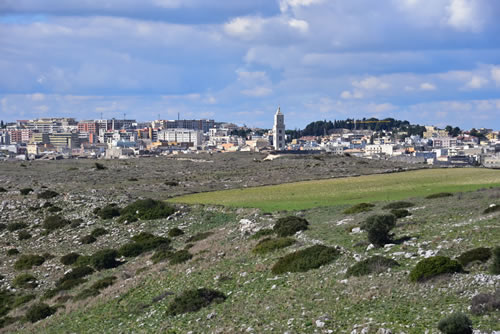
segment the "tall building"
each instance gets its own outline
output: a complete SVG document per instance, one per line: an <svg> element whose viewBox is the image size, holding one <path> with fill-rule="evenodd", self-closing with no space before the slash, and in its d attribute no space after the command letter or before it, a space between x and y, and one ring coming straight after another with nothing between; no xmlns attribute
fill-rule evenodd
<svg viewBox="0 0 500 334"><path fill-rule="evenodd" d="M281 114L280 107L278 107L277 111L274 117L273 136L273 145L276 151L277 150L283 150L285 147L285 129L284 116L282 112Z"/></svg>

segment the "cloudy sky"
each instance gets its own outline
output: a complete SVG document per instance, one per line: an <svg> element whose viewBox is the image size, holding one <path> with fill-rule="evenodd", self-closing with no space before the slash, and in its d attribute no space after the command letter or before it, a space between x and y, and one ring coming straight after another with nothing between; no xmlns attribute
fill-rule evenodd
<svg viewBox="0 0 500 334"><path fill-rule="evenodd" d="M0 0L0 119L11 120L53 116L68 116L83 119L124 117L142 120L183 118L210 118L252 126L271 127L273 113L280 104L288 128L303 128L309 121L353 117L392 117L417 123L442 126L449 124L466 128L477 127L500 128L500 1L492 0L104 0Z"/></svg>

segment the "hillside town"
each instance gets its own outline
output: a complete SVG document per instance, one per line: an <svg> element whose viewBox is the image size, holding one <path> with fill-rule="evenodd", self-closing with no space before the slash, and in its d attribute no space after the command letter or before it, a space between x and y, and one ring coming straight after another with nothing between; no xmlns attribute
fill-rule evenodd
<svg viewBox="0 0 500 334"><path fill-rule="evenodd" d="M317 154L324 153L355 156L370 159L384 159L443 166L482 166L490 168L500 168L500 132L482 128L465 131L454 128L441 129L434 126L424 126L420 134L412 134L404 130L369 129L363 128L363 123L378 123L383 124L384 120L354 121L354 126L329 129L321 135L312 135L297 136L297 132L286 131L283 112L278 108L274 117L274 125L272 130L257 128L242 127L232 123L218 122L212 119L184 120L156 120L149 122L139 122L133 119L115 119L77 120L73 118L44 118L28 120L20 120L0 125L0 160L21 160L77 158L124 159L136 157L193 153L267 152L275 154Z"/></svg>

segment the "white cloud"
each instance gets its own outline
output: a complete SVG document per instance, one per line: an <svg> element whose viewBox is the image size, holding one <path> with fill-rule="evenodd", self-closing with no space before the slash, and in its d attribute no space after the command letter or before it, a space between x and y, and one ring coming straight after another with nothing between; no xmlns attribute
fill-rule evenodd
<svg viewBox="0 0 500 334"><path fill-rule="evenodd" d="M474 89L479 89L486 85L489 81L486 79L480 76L476 75L474 75L466 85L465 87L467 88Z"/></svg>
<svg viewBox="0 0 500 334"><path fill-rule="evenodd" d="M270 95L274 91L270 88L266 87L255 87L255 88L243 90L240 92L244 95L252 97L262 97Z"/></svg>
<svg viewBox="0 0 500 334"><path fill-rule="evenodd" d="M500 67L497 66L493 66L491 70L491 76L494 81L495 81L497 86L500 86Z"/></svg>
<svg viewBox="0 0 500 334"><path fill-rule="evenodd" d="M299 32L304 33L308 32L309 28L309 25L307 21L295 19L290 19L288 22L289 26L298 30Z"/></svg>
<svg viewBox="0 0 500 334"><path fill-rule="evenodd" d="M425 82L420 85L420 90L425 91L432 91L436 90L436 86L435 85L431 83Z"/></svg>
<svg viewBox="0 0 500 334"><path fill-rule="evenodd" d="M445 22L449 25L458 30L463 31L480 31L484 23L480 13L479 4L479 0L451 0L450 4L446 7L447 15Z"/></svg>
<svg viewBox="0 0 500 334"><path fill-rule="evenodd" d="M321 3L325 0L280 0L280 9L282 12L286 12L289 8L293 8L302 6L303 7Z"/></svg>
<svg viewBox="0 0 500 334"><path fill-rule="evenodd" d="M30 96L30 98L34 101L43 101L45 99L45 95L40 93L35 93Z"/></svg>
<svg viewBox="0 0 500 334"><path fill-rule="evenodd" d="M353 86L361 89L370 90L383 90L387 89L391 86L385 82L384 82L378 78L374 77L369 77L365 79L360 81L354 81L352 84Z"/></svg>
<svg viewBox="0 0 500 334"><path fill-rule="evenodd" d="M361 99L365 96L364 95L361 91L357 90L352 91L354 92L348 91L343 91L340 95L341 98L344 99Z"/></svg>
<svg viewBox="0 0 500 334"><path fill-rule="evenodd" d="M255 37L262 32L262 28L264 23L263 19L259 17L237 17L224 25L224 31L229 35L246 39L250 39Z"/></svg>

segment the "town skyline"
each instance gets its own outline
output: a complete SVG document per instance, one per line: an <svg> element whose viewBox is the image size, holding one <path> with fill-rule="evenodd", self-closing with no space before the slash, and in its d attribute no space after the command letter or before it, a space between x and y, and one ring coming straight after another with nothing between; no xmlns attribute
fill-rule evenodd
<svg viewBox="0 0 500 334"><path fill-rule="evenodd" d="M500 127L500 50L500 27L494 14L500 12L500 3L484 0L436 0L430 4L421 0L385 1L374 2L363 0L331 2L322 0L237 1L231 2L188 0L108 1L106 7L94 0L83 2L19 0L0 4L0 71L0 117L8 120L53 117L78 117L82 119L114 118L152 119L176 119L179 112L187 119L213 118L255 127L270 128L274 111L278 105L288 114L288 128L299 128L315 120L371 117L404 119L416 124L430 124L443 127L449 123L463 128Z"/></svg>

